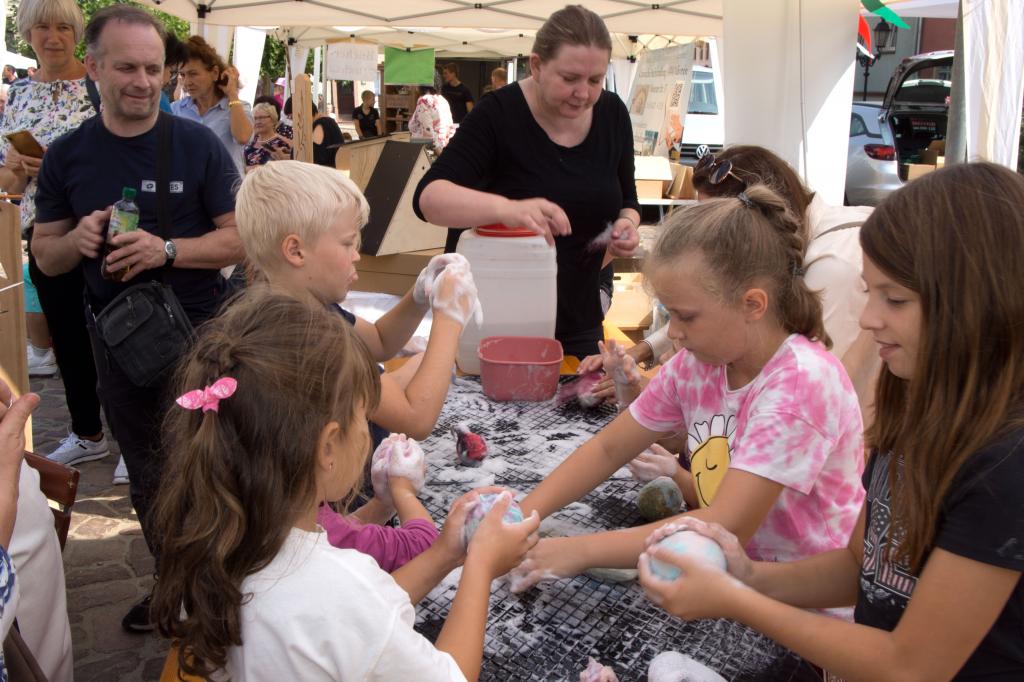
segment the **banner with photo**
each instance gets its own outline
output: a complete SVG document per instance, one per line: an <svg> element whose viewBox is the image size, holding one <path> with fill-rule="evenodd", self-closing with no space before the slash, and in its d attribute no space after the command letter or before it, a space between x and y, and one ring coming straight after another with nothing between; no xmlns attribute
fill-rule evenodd
<svg viewBox="0 0 1024 682"><path fill-rule="evenodd" d="M642 52L637 60L637 67L627 102L632 125L634 153L639 156L667 156L671 147L681 141L691 86L694 54L694 43L687 43L679 45Z"/></svg>

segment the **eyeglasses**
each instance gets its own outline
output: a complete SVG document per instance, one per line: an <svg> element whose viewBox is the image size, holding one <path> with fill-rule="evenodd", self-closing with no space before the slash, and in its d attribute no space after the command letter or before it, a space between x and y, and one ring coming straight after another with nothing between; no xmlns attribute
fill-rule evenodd
<svg viewBox="0 0 1024 682"><path fill-rule="evenodd" d="M713 153L707 151L700 158L694 169L694 174L701 173L706 174L708 182L714 185L722 183L726 178L731 176L733 178L745 187L747 183L736 174L732 172L733 165L730 160L718 161Z"/></svg>

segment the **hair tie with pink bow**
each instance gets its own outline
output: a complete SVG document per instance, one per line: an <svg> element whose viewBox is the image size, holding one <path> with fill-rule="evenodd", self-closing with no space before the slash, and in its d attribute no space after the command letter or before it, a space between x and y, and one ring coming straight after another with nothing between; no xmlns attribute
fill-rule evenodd
<svg viewBox="0 0 1024 682"><path fill-rule="evenodd" d="M180 406L189 410L202 409L203 413L210 411L219 412L219 401L229 397L234 394L237 388L237 381L230 377L222 377L213 383L200 390L189 391L177 398L175 402Z"/></svg>

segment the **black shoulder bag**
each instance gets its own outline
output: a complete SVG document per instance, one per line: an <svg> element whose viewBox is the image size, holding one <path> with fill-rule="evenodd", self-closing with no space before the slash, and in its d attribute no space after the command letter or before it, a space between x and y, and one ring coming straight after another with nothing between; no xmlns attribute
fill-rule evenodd
<svg viewBox="0 0 1024 682"><path fill-rule="evenodd" d="M111 356L133 384L142 388L156 385L181 358L195 336L195 332L171 287L166 284L166 270L163 270L160 282L152 281L138 284L127 289L114 298L96 317L96 331ZM168 207L171 143L171 123L169 114L160 112L157 123L157 226L155 234L166 239L170 229Z"/></svg>

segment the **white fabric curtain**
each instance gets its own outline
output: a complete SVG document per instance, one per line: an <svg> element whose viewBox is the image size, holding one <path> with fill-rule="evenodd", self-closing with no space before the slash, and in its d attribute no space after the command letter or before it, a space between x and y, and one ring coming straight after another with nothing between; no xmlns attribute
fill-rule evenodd
<svg viewBox="0 0 1024 682"><path fill-rule="evenodd" d="M847 0L723 0L723 69L726 101L725 126L727 144L757 144L771 149L799 170L806 183L829 204L842 205L854 76L854 47L856 39L858 3Z"/></svg>
<svg viewBox="0 0 1024 682"><path fill-rule="evenodd" d="M230 51L234 28L230 26L226 26L205 24L201 26L196 23L191 23L191 35L201 35L215 50L223 59L227 60Z"/></svg>
<svg viewBox="0 0 1024 682"><path fill-rule="evenodd" d="M987 160L1016 170L1018 160L1022 104L1024 100L1024 0L1004 0L998 3L987 0L962 0L962 33L964 45L963 53L965 76L962 90L966 106L966 157L968 161Z"/></svg>
<svg viewBox="0 0 1024 682"><path fill-rule="evenodd" d="M310 51L308 47L290 46L288 50L289 67L288 82L286 89L286 99L291 93L291 89L295 76L304 73L307 60Z"/></svg>
<svg viewBox="0 0 1024 682"><path fill-rule="evenodd" d="M236 27L234 34L234 50L232 56L232 63L238 70L242 88L239 94L240 99L251 104L256 95L265 43L266 34L262 31L244 27Z"/></svg>

